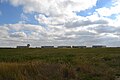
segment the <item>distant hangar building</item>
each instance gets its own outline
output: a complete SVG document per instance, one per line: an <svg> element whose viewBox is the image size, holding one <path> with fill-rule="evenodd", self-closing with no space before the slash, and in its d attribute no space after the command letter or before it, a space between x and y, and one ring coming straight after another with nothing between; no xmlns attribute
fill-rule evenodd
<svg viewBox="0 0 120 80"><path fill-rule="evenodd" d="M93 45L92 48L106 48L106 46L104 45Z"/></svg>
<svg viewBox="0 0 120 80"><path fill-rule="evenodd" d="M17 46L17 48L30 48L30 44L27 44L27 46Z"/></svg>
<svg viewBox="0 0 120 80"><path fill-rule="evenodd" d="M86 46L72 46L72 48L86 48Z"/></svg>
<svg viewBox="0 0 120 80"><path fill-rule="evenodd" d="M59 46L56 48L71 48L71 46Z"/></svg>
<svg viewBox="0 0 120 80"><path fill-rule="evenodd" d="M41 46L41 48L54 48L54 46Z"/></svg>

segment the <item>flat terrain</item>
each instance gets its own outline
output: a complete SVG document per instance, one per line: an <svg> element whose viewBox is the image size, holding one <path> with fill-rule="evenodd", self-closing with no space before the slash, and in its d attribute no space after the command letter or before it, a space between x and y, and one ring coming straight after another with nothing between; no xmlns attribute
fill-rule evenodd
<svg viewBox="0 0 120 80"><path fill-rule="evenodd" d="M0 49L0 80L120 80L118 79L120 76L120 48L88 48L86 49Z"/></svg>

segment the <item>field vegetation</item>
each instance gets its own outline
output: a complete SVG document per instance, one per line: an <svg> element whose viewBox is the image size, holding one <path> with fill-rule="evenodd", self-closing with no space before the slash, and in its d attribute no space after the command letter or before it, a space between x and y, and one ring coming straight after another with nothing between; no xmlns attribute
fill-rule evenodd
<svg viewBox="0 0 120 80"><path fill-rule="evenodd" d="M119 80L120 74L120 48L88 48L84 49L0 49L0 80Z"/></svg>

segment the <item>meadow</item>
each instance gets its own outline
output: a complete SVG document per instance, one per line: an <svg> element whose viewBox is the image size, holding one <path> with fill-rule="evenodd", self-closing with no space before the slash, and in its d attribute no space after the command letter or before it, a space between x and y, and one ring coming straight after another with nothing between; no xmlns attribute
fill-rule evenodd
<svg viewBox="0 0 120 80"><path fill-rule="evenodd" d="M32 49L0 49L0 80L119 80L120 78L120 48L94 48L76 49L36 49L38 48L34 49L30 48Z"/></svg>

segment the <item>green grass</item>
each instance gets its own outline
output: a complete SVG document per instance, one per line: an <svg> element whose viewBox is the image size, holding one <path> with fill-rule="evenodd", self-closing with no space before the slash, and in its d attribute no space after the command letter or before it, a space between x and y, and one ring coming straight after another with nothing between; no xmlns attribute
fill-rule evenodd
<svg viewBox="0 0 120 80"><path fill-rule="evenodd" d="M0 80L118 80L115 78L120 77L120 48L89 48L85 49L0 49Z"/></svg>

